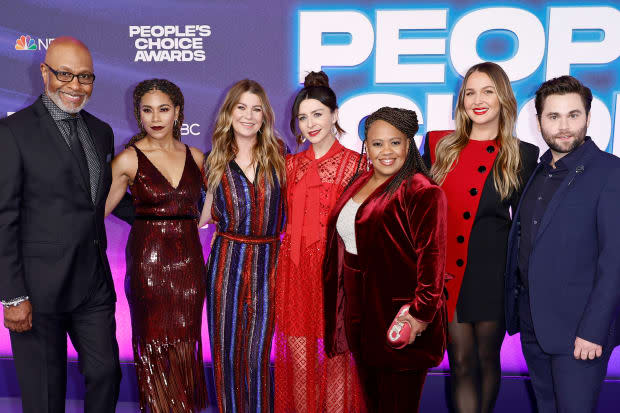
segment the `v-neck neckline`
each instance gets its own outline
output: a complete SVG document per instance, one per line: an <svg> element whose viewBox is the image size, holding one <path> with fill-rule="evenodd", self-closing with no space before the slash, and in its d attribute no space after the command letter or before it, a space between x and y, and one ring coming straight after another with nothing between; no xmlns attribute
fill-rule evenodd
<svg viewBox="0 0 620 413"><path fill-rule="evenodd" d="M188 148L185 144L185 157L182 174L175 188L172 184L163 174L157 167L148 157L146 154L135 145L134 144L134 148L141 152L142 154L153 168L154 168L161 178L167 183L169 187L175 191L179 188L184 178L187 167L188 153Z"/></svg>
<svg viewBox="0 0 620 413"><path fill-rule="evenodd" d="M254 181L251 181L246 175L243 170L236 161L236 160L233 159L231 162L235 164L234 165L238 170L238 171L246 180L250 185L254 186L255 184L256 178L258 174L259 165L256 166L255 174L254 177Z"/></svg>

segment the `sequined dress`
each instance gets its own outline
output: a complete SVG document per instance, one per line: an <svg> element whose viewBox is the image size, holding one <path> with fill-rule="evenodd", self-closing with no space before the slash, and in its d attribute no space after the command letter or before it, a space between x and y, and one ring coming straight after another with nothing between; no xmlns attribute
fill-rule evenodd
<svg viewBox="0 0 620 413"><path fill-rule="evenodd" d="M363 400L353 359L349 353L329 359L324 352L323 340L324 332L323 307L322 264L325 251L327 219L330 211L357 170L360 155L344 147L337 140L323 157L316 159L312 148L287 158L287 198L290 212L278 268L276 310L275 410L279 413L363 412ZM366 163L362 160L360 170L366 171Z"/></svg>
<svg viewBox="0 0 620 413"><path fill-rule="evenodd" d="M141 151L135 147L138 159L138 167L134 181L130 188L136 211L136 219L129 235L126 251L127 270L125 281L125 289L131 313L134 355L140 396L140 410L156 413L183 412L195 412L206 405L206 388L203 364L201 337L201 319L206 287L203 255L197 229L198 207L202 182L201 173L187 146L184 169L178 185L175 189Z"/></svg>
<svg viewBox="0 0 620 413"><path fill-rule="evenodd" d="M219 411L223 413L272 412L271 383L269 365L274 326L274 305L276 266L280 244L280 236L285 220L285 202L275 170L270 171L274 184L270 185L264 175L253 183L249 181L236 163L230 161L214 194L212 216L217 223L217 229L207 264L207 308L211 349Z"/></svg>

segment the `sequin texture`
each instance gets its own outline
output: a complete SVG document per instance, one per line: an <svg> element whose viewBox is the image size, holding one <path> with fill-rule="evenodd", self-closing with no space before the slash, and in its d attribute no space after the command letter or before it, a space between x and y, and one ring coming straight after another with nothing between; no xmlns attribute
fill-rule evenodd
<svg viewBox="0 0 620 413"><path fill-rule="evenodd" d="M125 289L131 313L134 355L140 396L140 410L156 413L180 412L194 412L206 406L206 388L203 364L201 336L201 319L206 287L203 255L197 228L197 219L135 220L130 233L126 250L127 270L125 281ZM137 147L138 169L131 190L137 215L163 217L198 216L198 204L202 183L200 170L193 159L187 146L183 174L176 189L172 186Z"/></svg>

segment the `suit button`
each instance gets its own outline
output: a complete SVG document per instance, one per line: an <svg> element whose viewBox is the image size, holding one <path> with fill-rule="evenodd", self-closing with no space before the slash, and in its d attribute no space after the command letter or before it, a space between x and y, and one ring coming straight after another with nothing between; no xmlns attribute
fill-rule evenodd
<svg viewBox="0 0 620 413"><path fill-rule="evenodd" d="M462 267L464 265L464 261L462 259L458 259L456 262L456 263L458 267Z"/></svg>
<svg viewBox="0 0 620 413"><path fill-rule="evenodd" d="M95 246L99 246L99 240L95 239L94 241L93 239L93 243Z"/></svg>
<svg viewBox="0 0 620 413"><path fill-rule="evenodd" d="M478 191L476 188L471 188L470 191L469 191L472 196L473 196L477 195Z"/></svg>
<svg viewBox="0 0 620 413"><path fill-rule="evenodd" d="M463 213L463 218L467 220L471 217L471 216L470 212L467 211Z"/></svg>
<svg viewBox="0 0 620 413"><path fill-rule="evenodd" d="M519 288L515 288L514 291L515 294L519 294L520 290L519 292Z"/></svg>
<svg viewBox="0 0 620 413"><path fill-rule="evenodd" d="M464 243L465 238L463 237L465 236L460 235L458 236L457 237L457 242L460 243Z"/></svg>
<svg viewBox="0 0 620 413"><path fill-rule="evenodd" d="M480 165L482 166L479 166L478 170L480 173L484 173L486 171L486 167L484 165Z"/></svg>
<svg viewBox="0 0 620 413"><path fill-rule="evenodd" d="M493 153L495 150L494 146L490 145L486 148L486 149L488 153Z"/></svg>

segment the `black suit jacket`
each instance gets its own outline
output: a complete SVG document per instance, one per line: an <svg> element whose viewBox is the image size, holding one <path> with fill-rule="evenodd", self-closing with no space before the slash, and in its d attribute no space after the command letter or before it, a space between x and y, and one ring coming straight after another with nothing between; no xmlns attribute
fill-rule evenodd
<svg viewBox="0 0 620 413"><path fill-rule="evenodd" d="M34 104L0 121L0 299L5 300L28 295L36 312L58 312L71 311L83 301L94 286L96 271L102 271L109 288L114 291L111 274L106 254L107 243L104 222L104 207L111 183L110 163L114 150L114 136L110 126L85 111L80 112L93 139L101 169L96 200L92 201L87 177L69 148L40 97Z"/></svg>

